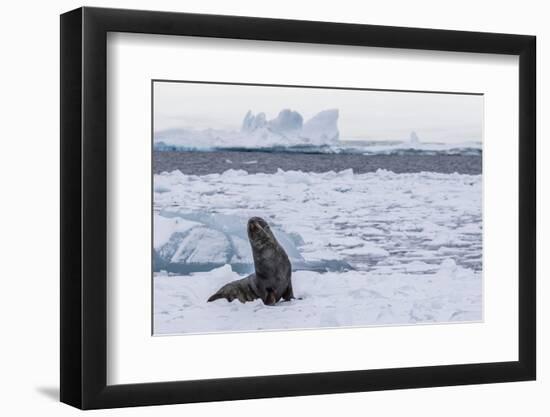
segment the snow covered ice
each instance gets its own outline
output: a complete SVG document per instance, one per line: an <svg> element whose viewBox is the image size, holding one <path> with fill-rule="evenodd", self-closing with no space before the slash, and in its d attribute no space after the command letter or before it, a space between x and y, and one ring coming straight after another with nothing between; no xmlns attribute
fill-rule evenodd
<svg viewBox="0 0 550 417"><path fill-rule="evenodd" d="M188 175L176 171L154 175L154 334L168 334L402 324L482 321L482 175L441 174L428 172L400 174L382 170L373 173L357 174L352 171L314 173L280 170L274 174L249 174L245 171L230 169L220 174ZM261 216L269 222L277 238L287 252L294 269L292 279L296 300L266 307L260 300L244 304L222 300L211 303L205 302L221 285L244 276L253 270L250 247L246 235L246 221L253 216ZM318 124L328 123L329 115L304 123L294 113L282 115L278 123L295 130L315 132ZM263 116L250 113L242 124L244 129L264 129L267 122ZM331 133L320 138L309 132L311 138L331 141ZM332 132L324 126L316 131Z"/></svg>

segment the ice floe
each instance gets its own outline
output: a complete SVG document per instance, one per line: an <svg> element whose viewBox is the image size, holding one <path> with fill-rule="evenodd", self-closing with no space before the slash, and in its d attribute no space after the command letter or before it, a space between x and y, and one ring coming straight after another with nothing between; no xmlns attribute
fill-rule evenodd
<svg viewBox="0 0 550 417"><path fill-rule="evenodd" d="M178 333L423 323L482 320L482 255L481 176L431 173L397 174L385 170L357 175L352 171L313 173L280 170L273 174L250 174L242 170L228 170L223 173L200 176L183 174L178 171L154 175L154 329L157 334ZM244 304L222 300L206 304L206 298L223 284L253 271L251 252L246 234L246 220L253 216L261 216L267 220L291 259L296 300L271 307L264 306L260 301Z"/></svg>

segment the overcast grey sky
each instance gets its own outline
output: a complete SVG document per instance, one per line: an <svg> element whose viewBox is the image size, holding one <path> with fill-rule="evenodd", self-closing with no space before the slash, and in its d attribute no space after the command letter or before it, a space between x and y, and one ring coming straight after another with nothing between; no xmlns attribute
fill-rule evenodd
<svg viewBox="0 0 550 417"><path fill-rule="evenodd" d="M438 142L481 141L483 128L483 96L471 95L355 90L228 85L169 82L154 82L154 127L156 131L172 128L185 128L204 129L209 128L238 130L247 111L255 113L264 112L269 120L276 117L279 111L285 108L298 111L306 121L320 111L334 108L339 109L338 125L341 139L408 140L411 131L416 131L421 141Z"/></svg>

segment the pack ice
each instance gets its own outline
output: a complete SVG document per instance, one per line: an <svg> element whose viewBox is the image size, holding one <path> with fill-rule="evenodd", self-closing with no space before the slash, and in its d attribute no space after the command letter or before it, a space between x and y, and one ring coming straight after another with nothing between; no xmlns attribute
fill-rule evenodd
<svg viewBox="0 0 550 417"><path fill-rule="evenodd" d="M179 170L154 176L154 334L171 334L253 330L482 321L482 257L481 176L431 173L397 174L383 170L372 173L356 174L352 171L313 173L280 170L274 174L249 174L245 171L229 170L223 173L200 176L182 174ZM253 269L250 249L246 235L246 220L253 216L261 216L271 224L277 238L286 250L293 265L293 283L296 300L269 307L259 301L243 304L222 300L206 304L207 298L223 284L246 275ZM282 118L294 127L299 126L299 118L291 114ZM263 116L248 116L249 125L262 125Z"/></svg>

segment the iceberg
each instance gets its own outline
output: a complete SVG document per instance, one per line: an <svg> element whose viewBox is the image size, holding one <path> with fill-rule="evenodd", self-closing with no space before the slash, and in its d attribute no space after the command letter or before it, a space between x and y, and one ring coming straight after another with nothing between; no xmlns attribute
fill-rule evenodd
<svg viewBox="0 0 550 417"><path fill-rule="evenodd" d="M302 128L303 122L303 118L298 112L287 109L284 109L279 113L277 117L269 122L268 126L271 131L281 134L294 133L299 132Z"/></svg>
<svg viewBox="0 0 550 417"><path fill-rule="evenodd" d="M409 145L410 143L411 147L413 147L419 144L420 142L419 138L415 131L412 131L410 135L409 141Z"/></svg>
<svg viewBox="0 0 550 417"><path fill-rule="evenodd" d="M252 132L267 125L266 117L265 113L258 113L255 117L250 109L249 110L245 116L242 124L241 131L244 132Z"/></svg>
<svg viewBox="0 0 550 417"><path fill-rule="evenodd" d="M289 133L295 133L300 131L304 122L301 114L296 111L293 111L289 109L285 109L280 111L276 118L267 122L265 120L265 113L259 113L256 117L252 116L252 122L250 127L247 131L252 131L259 128L266 127L272 132L283 135ZM246 114L249 115L250 111Z"/></svg>
<svg viewBox="0 0 550 417"><path fill-rule="evenodd" d="M339 132L337 127L337 123L339 112L336 108L330 110L326 110L319 113L307 122L304 125L301 134L302 138L310 141L315 144L332 145L336 145L339 140Z"/></svg>
<svg viewBox="0 0 550 417"><path fill-rule="evenodd" d="M341 153L371 155L467 155L480 156L482 152L482 142L473 140L464 142L423 142L415 131L411 131L408 138L400 141L379 139L375 140L349 139L341 138L338 126L339 109L328 109L320 112L305 122L300 112L286 108L280 111L275 118L268 120L264 112L254 113L250 109L244 117L239 130L208 129L200 130L188 128L171 129L154 132L154 150L159 151L186 151L253 150L285 152L328 153Z"/></svg>
<svg viewBox="0 0 550 417"><path fill-rule="evenodd" d="M190 129L171 129L155 132L154 139L155 150L200 150L204 151L226 149L261 149L329 146L337 144L339 136L338 125L338 110L334 109L322 111L306 122L299 112L289 109L282 109L274 119L267 120L265 113L261 112L255 115L251 111L247 112L239 130L206 129L202 130Z"/></svg>

